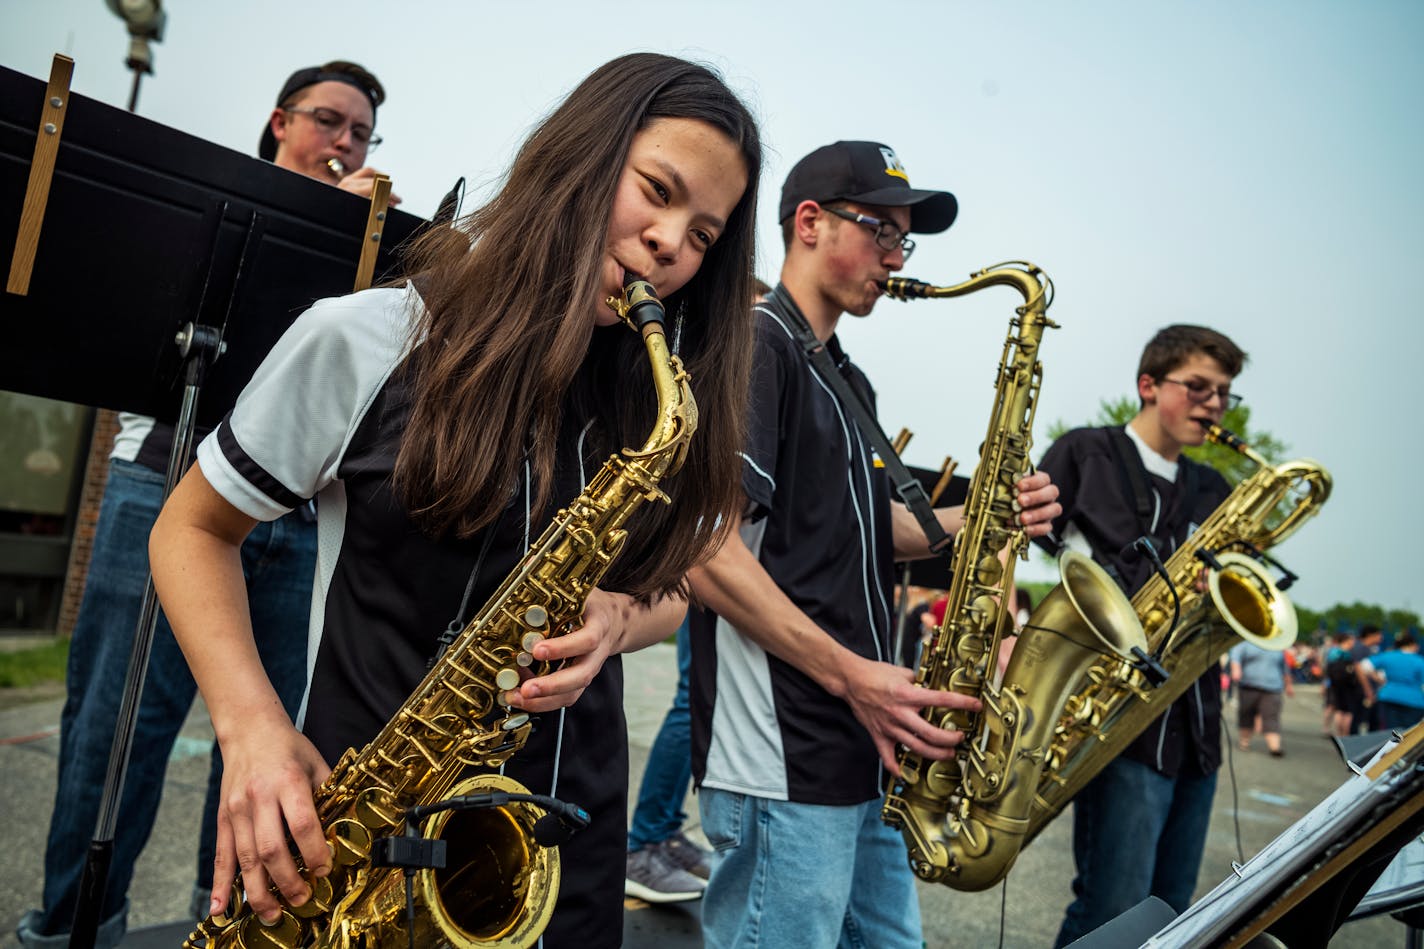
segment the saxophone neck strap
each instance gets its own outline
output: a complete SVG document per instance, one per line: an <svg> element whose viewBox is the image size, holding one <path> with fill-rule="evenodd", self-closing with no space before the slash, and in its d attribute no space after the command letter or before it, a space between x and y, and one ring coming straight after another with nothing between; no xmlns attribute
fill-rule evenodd
<svg viewBox="0 0 1424 949"><path fill-rule="evenodd" d="M1138 527L1147 535L1151 532L1154 503L1146 469L1136 448L1122 426L1110 426L1106 430L1125 496L1132 500Z"/></svg>
<svg viewBox="0 0 1424 949"><path fill-rule="evenodd" d="M889 438L880 426L873 411L857 389L836 364L826 344L817 339L809 324L783 285L779 284L767 296L774 307L788 318L788 323L812 368L854 417L858 429L875 450L889 476L895 492L915 517L928 541L930 552L937 554L946 552L954 540L943 528L936 516L925 488L901 461Z"/></svg>
<svg viewBox="0 0 1424 949"><path fill-rule="evenodd" d="M1123 426L1110 426L1106 430L1122 486L1124 495L1132 501L1138 524L1144 535L1151 536L1166 529L1168 535L1175 536L1178 528L1192 518L1200 483L1200 470L1195 462L1184 456L1179 457L1179 489L1171 510L1163 512L1158 524L1153 524L1154 499L1148 473L1139 451Z"/></svg>

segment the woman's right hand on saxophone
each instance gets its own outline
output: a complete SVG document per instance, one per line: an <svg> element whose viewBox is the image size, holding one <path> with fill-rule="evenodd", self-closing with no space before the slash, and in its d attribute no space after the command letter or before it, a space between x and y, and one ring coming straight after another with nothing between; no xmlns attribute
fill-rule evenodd
<svg viewBox="0 0 1424 949"><path fill-rule="evenodd" d="M247 723L220 743L224 765L210 914L224 913L233 880L240 869L245 895L254 913L270 924L278 918L280 904L268 885L275 885L289 905L301 906L312 893L293 859L288 833L316 877L326 876L331 870L331 855L312 797L331 770L312 743L291 724L278 701L275 714L262 723Z"/></svg>
<svg viewBox="0 0 1424 949"><path fill-rule="evenodd" d="M267 885L274 884L288 903L301 906L311 893L297 869L287 838L289 831L307 865L319 876L330 871L330 855L313 802L313 793L331 770L312 744L296 730L267 677L254 643L239 547L257 521L232 506L213 489L195 464L175 489L151 531L149 552L152 575L167 618L205 699L223 755L224 767L211 912L224 912L238 867L243 873L244 891L255 913L270 922L276 918L280 904Z"/></svg>

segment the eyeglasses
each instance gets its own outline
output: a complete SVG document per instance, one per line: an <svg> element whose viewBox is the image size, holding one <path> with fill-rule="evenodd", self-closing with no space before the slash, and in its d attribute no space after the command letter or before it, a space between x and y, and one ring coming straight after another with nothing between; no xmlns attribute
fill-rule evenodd
<svg viewBox="0 0 1424 949"><path fill-rule="evenodd" d="M1233 409L1239 405L1242 400L1242 396L1231 392L1229 386L1216 387L1202 379L1182 380L1167 378L1162 378L1158 382L1168 382L1184 386L1189 400L1194 403L1201 404L1207 403L1214 394L1219 398L1227 409Z"/></svg>
<svg viewBox="0 0 1424 949"><path fill-rule="evenodd" d="M903 233L895 224L862 214L847 211L835 208L824 207L821 209L828 213L848 221L868 227L873 231L876 244L884 250L892 251L898 247L903 251L904 258L908 260L917 243Z"/></svg>
<svg viewBox="0 0 1424 949"><path fill-rule="evenodd" d="M349 126L352 140L369 151L377 148L383 140L381 136L375 134L369 126L353 122L340 112L322 107L305 108L297 107L284 107L282 111L302 114L310 116L322 132L331 139L339 138L343 130Z"/></svg>

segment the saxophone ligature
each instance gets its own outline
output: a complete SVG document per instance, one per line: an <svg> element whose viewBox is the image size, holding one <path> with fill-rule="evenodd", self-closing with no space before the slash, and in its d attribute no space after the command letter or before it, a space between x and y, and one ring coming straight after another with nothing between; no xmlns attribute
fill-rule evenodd
<svg viewBox="0 0 1424 949"><path fill-rule="evenodd" d="M1078 683L1055 730L1048 769L1040 780L1027 837L1034 838L1080 790L1154 721L1231 647L1242 640L1276 652L1288 648L1296 638L1296 615L1283 591L1295 577L1288 573L1278 584L1271 568L1280 566L1265 553L1295 532L1328 498L1333 484L1328 470L1306 458L1274 465L1226 429L1212 423L1205 426L1208 440L1238 452L1258 466L1168 558L1161 574L1153 575L1132 597L1132 606L1147 636L1149 649L1169 675L1166 683L1154 689L1145 688L1140 672L1120 662L1105 660L1093 664Z"/></svg>
<svg viewBox="0 0 1424 949"><path fill-rule="evenodd" d="M1006 875L1021 847L1040 777L1047 766L1054 727L1082 671L1106 654L1123 663L1142 657L1146 641L1128 599L1100 566L1082 555L1070 553L1059 562L1061 584L1031 613L1001 680L995 681L996 658L1007 629L1003 596L1013 589L1013 565L1027 556L1028 535L1017 523L1015 484L1030 471L1032 428L1042 376L1039 347L1044 329L1057 326L1046 317L1053 284L1034 264L1014 261L981 270L962 283L944 288L897 277L886 282L885 294L899 299L956 297L997 285L1013 286L1025 300L1015 311L998 369L993 411L964 506L964 523L954 541L951 584L944 619L923 652L915 684L971 696L983 702L980 713L926 707L920 714L938 727L965 733L953 760L928 761L902 747L882 812L883 821L902 832L916 876L963 890L981 890ZM999 559L1007 551L1007 568Z"/></svg>
<svg viewBox="0 0 1424 949"><path fill-rule="evenodd" d="M379 946L448 945L460 949L524 949L534 944L552 916L560 878L558 848L539 844L535 820L562 803L535 797L515 780L495 773L464 777L469 768L497 769L525 745L533 725L530 716L507 705L503 693L519 685L525 669L537 675L550 670L531 654L537 642L578 629L587 597L624 546L627 520L644 502L669 499L657 484L681 466L697 422L696 406L681 359L670 353L663 332L664 310L651 284L629 274L622 297L608 297L607 304L644 339L658 401L657 422L642 448L613 454L578 497L560 511L500 587L433 666L419 686L370 745L346 751L313 798L334 858L331 874L318 879L301 867L313 894L300 908L285 905L275 925L263 924L244 899L240 877L234 884L227 914L200 921L183 946L372 949ZM378 859L384 844L399 836L407 820L420 824L422 836L444 842L447 867L418 869L408 903L404 873ZM477 801L480 809L452 810L449 806Z"/></svg>

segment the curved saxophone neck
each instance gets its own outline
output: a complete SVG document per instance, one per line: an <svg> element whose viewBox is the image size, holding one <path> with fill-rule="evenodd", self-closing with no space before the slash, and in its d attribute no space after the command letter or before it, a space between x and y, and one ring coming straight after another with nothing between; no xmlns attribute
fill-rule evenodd
<svg viewBox="0 0 1424 949"><path fill-rule="evenodd" d="M900 300L954 297L973 293L988 286L1007 285L1019 291L1026 304L1019 311L1021 315L1030 310L1044 312L1051 305L1053 285L1045 273L1034 264L1024 261L1007 261L976 271L964 282L947 286L936 286L913 278L891 277L881 285L886 296Z"/></svg>
<svg viewBox="0 0 1424 949"><path fill-rule="evenodd" d="M665 308L651 283L631 273L625 280L622 298L609 296L605 302L631 328L640 333L647 351L658 402L657 422L641 449L624 451L628 456L646 459L661 455L666 461L657 475L672 473L680 467L686 455L688 445L697 423L696 403L690 388L689 377L678 356L671 353L666 340L664 326L666 318Z"/></svg>
<svg viewBox="0 0 1424 949"><path fill-rule="evenodd" d="M1257 490L1269 497L1270 505L1263 504L1256 532L1249 537L1242 537L1263 551L1277 545L1297 530L1304 521L1315 514L1331 493L1332 481L1330 473L1318 463L1303 459L1275 465L1254 450L1237 435L1215 423L1203 423L1207 440L1238 452L1253 461L1260 469L1252 478L1237 487L1233 495L1247 489L1247 485L1261 485ZM1265 519L1268 511L1275 515L1268 524Z"/></svg>

